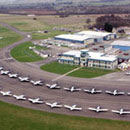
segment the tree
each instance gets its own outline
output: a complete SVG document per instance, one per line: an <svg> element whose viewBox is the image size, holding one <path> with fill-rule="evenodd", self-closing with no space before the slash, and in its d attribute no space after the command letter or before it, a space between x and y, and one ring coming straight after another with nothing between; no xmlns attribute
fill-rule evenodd
<svg viewBox="0 0 130 130"><path fill-rule="evenodd" d="M86 21L87 24L91 23L91 19L89 17Z"/></svg>
<svg viewBox="0 0 130 130"><path fill-rule="evenodd" d="M104 30L108 32L112 32L113 28L113 26L111 24L107 23L105 23L104 28Z"/></svg>
<svg viewBox="0 0 130 130"><path fill-rule="evenodd" d="M108 31L112 31L110 30L114 27L117 28L123 26L130 26L130 20L127 18L123 18L119 16L111 15L103 15L105 16L101 16L96 19L96 25L95 25L99 30L101 28L107 30L105 29L106 27Z"/></svg>
<svg viewBox="0 0 130 130"><path fill-rule="evenodd" d="M37 20L37 18L33 18L33 20Z"/></svg>

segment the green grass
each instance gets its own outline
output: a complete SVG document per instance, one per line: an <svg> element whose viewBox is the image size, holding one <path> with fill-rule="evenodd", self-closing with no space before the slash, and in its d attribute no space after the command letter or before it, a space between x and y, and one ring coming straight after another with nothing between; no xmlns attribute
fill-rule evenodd
<svg viewBox="0 0 130 130"><path fill-rule="evenodd" d="M57 35L59 35L64 33L66 32L58 31L51 31L47 33L32 33L32 39L34 40L45 39L52 38Z"/></svg>
<svg viewBox="0 0 130 130"><path fill-rule="evenodd" d="M82 67L82 68L73 72L68 75L69 76L75 77L86 78L93 78L105 75L111 73L119 71L117 70L108 70L97 68L92 68ZM61 64L57 62L52 62L52 63L41 66L41 69L46 71L58 74L64 74L78 67L80 66L72 65L74 66L66 64Z"/></svg>
<svg viewBox="0 0 130 130"><path fill-rule="evenodd" d="M78 77L83 78L93 78L105 75L111 73L118 71L116 70L108 70L97 68L90 68L84 67L80 69L69 74L68 76Z"/></svg>
<svg viewBox="0 0 130 130"><path fill-rule="evenodd" d="M41 66L41 69L46 71L58 74L64 74L78 67L79 66L74 66L65 64L61 64L57 62L52 62L52 63Z"/></svg>
<svg viewBox="0 0 130 130"><path fill-rule="evenodd" d="M58 114L50 113L34 110L29 109L20 107L6 103L2 102L0 102L0 130L129 130L130 128L130 122L124 121L116 121L104 119L99 119L83 117L71 116L64 115Z"/></svg>
<svg viewBox="0 0 130 130"><path fill-rule="evenodd" d="M3 48L18 41L22 39L22 36L21 36L14 32L0 25L0 37L4 37L1 39L0 40L0 48Z"/></svg>
<svg viewBox="0 0 130 130"><path fill-rule="evenodd" d="M29 48L31 45L33 47L34 46L33 43L29 42L25 42L25 43L19 45L12 49L11 52L12 57L21 62L34 62L38 61L43 60L43 58L39 56L31 50ZM39 49L37 50L42 49L46 49L46 48L38 46L36 46L36 49Z"/></svg>

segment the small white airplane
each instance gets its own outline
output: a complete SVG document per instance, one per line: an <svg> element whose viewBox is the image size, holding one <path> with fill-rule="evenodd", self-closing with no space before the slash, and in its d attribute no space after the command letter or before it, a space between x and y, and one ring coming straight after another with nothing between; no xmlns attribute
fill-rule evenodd
<svg viewBox="0 0 130 130"><path fill-rule="evenodd" d="M22 82L29 82L29 77L18 77L18 79Z"/></svg>
<svg viewBox="0 0 130 130"><path fill-rule="evenodd" d="M7 75L11 78L17 78L18 76L18 74L12 74L10 73Z"/></svg>
<svg viewBox="0 0 130 130"><path fill-rule="evenodd" d="M124 92L120 92L117 90L113 90L115 91L105 91L107 94L114 95L114 96L119 95L124 95L126 93Z"/></svg>
<svg viewBox="0 0 130 130"><path fill-rule="evenodd" d="M73 86L69 88L64 88L64 90L72 92L79 91L82 89L78 88L77 88Z"/></svg>
<svg viewBox="0 0 130 130"><path fill-rule="evenodd" d="M77 111L81 111L83 109L81 107L77 107L77 105L71 105L73 106L65 105L64 106L64 107L72 111L76 110Z"/></svg>
<svg viewBox="0 0 130 130"><path fill-rule="evenodd" d="M112 110L113 113L120 114L121 115L126 114L130 114L130 111L124 111L124 109L119 109L121 110Z"/></svg>
<svg viewBox="0 0 130 130"><path fill-rule="evenodd" d="M3 70L3 68L4 67L0 66L0 70Z"/></svg>
<svg viewBox="0 0 130 130"><path fill-rule="evenodd" d="M28 99L31 103L36 104L42 104L43 102L44 101L40 100L40 98L33 98L35 99L30 98Z"/></svg>
<svg viewBox="0 0 130 130"><path fill-rule="evenodd" d="M42 87L43 83L43 82L39 80L40 81L35 81L31 80L30 82L34 85L36 86L37 85L41 85Z"/></svg>
<svg viewBox="0 0 130 130"><path fill-rule="evenodd" d="M1 72L1 75L6 75L10 72L8 71L1 70L0 74Z"/></svg>
<svg viewBox="0 0 130 130"><path fill-rule="evenodd" d="M130 92L128 92L127 95L130 96Z"/></svg>
<svg viewBox="0 0 130 130"><path fill-rule="evenodd" d="M12 96L18 100L26 100L25 95L14 95Z"/></svg>
<svg viewBox="0 0 130 130"><path fill-rule="evenodd" d="M84 89L84 92L89 93L91 94L102 93L102 90L97 90L94 88L90 89L92 90Z"/></svg>
<svg viewBox="0 0 130 130"><path fill-rule="evenodd" d="M129 76L130 74L130 72L126 72L126 75Z"/></svg>
<svg viewBox="0 0 130 130"><path fill-rule="evenodd" d="M58 84L54 84L50 85L51 84L46 84L47 87L51 89L60 89L60 86Z"/></svg>
<svg viewBox="0 0 130 130"><path fill-rule="evenodd" d="M52 108L61 108L63 106L58 103L59 102L50 103L46 102L46 105L50 106Z"/></svg>
<svg viewBox="0 0 130 130"><path fill-rule="evenodd" d="M3 96L12 96L11 91L5 91L7 92L1 91L0 92Z"/></svg>
<svg viewBox="0 0 130 130"><path fill-rule="evenodd" d="M102 109L101 106L97 106L96 108L89 107L88 109L92 111L94 111L98 113L101 112L105 112L109 110L107 109Z"/></svg>

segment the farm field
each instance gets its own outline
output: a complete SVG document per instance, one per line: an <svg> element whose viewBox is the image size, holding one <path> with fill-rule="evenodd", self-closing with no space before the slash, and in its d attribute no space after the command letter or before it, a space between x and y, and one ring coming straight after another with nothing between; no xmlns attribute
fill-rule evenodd
<svg viewBox="0 0 130 130"><path fill-rule="evenodd" d="M20 107L6 103L0 101L0 124L1 124L0 127L1 130L23 130L128 130L130 127L130 123L126 121L127 122L121 121L117 121L102 119L89 118L85 117L70 116L58 114L44 112L36 110L33 110L25 108Z"/></svg>
<svg viewBox="0 0 130 130"><path fill-rule="evenodd" d="M21 36L14 32L6 28L1 25L0 26L0 38L1 36L0 41L0 48L3 48L9 45L9 44L13 44L13 43L18 41L22 39L22 36Z"/></svg>
<svg viewBox="0 0 130 130"><path fill-rule="evenodd" d="M34 62L38 61L43 60L43 58L39 56L31 50L30 51L29 47L33 47L34 45L30 42L26 42L24 43L19 45L12 49L11 52L12 57L21 62ZM41 49L45 50L46 48L38 46L36 46L36 49L39 49L37 50Z"/></svg>

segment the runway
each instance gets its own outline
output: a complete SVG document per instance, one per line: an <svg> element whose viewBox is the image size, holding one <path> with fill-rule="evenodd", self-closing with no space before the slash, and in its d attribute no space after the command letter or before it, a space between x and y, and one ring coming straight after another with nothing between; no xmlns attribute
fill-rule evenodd
<svg viewBox="0 0 130 130"><path fill-rule="evenodd" d="M130 96L114 96L106 95L104 92L103 94L91 95L87 94L82 91L80 92L76 92L72 93L64 91L63 89L57 90L52 90L48 89L45 85L41 87L35 87L33 86L29 83L22 83L17 80L19 79L12 79L6 76L4 76L0 75L0 86L4 92L5 91L11 90L13 94L23 94L27 96L32 98L37 97L39 97L45 101L51 102L56 101L60 102L62 104L72 105L75 104L83 108L83 111L77 112L78 111L72 112L64 108L58 109L52 109L47 106L44 104L39 105L31 104L30 102L26 101L18 101L15 99L11 97L4 97L0 94L0 100L13 104L29 108L46 111L48 112L61 113L63 114L83 116L90 117L103 118L121 120L130 120L130 115L119 116L119 115L114 114L110 111L113 109L118 109L122 108L130 110ZM10 70L14 72L20 74L18 75L28 76L32 79L37 80L41 79L46 83L52 83L51 81L57 77L60 75L58 75L43 71L39 69L39 65L41 65L41 63L21 63L15 60L16 59L5 60L1 60L11 58L10 54L10 50L17 45L22 43L26 41L30 41L31 39L32 38L28 38L26 33L22 32L11 26L4 23L0 23L1 24L6 27L18 33L24 37L23 40L22 40L0 50L0 66L4 66L5 69ZM74 85L83 89L84 88L92 88L94 87L98 89L102 89L103 91L108 90L112 90L116 89L127 92L130 92L130 81L128 77L124 77L124 73L120 72L118 72L114 74L109 74L109 75L98 78L92 79L87 79L70 77L66 76L56 81L62 88L65 87L69 87L73 85ZM92 112L88 110L88 107L97 107L95 106L100 105L104 108L110 109L109 110L109 111L105 113L98 113Z"/></svg>

